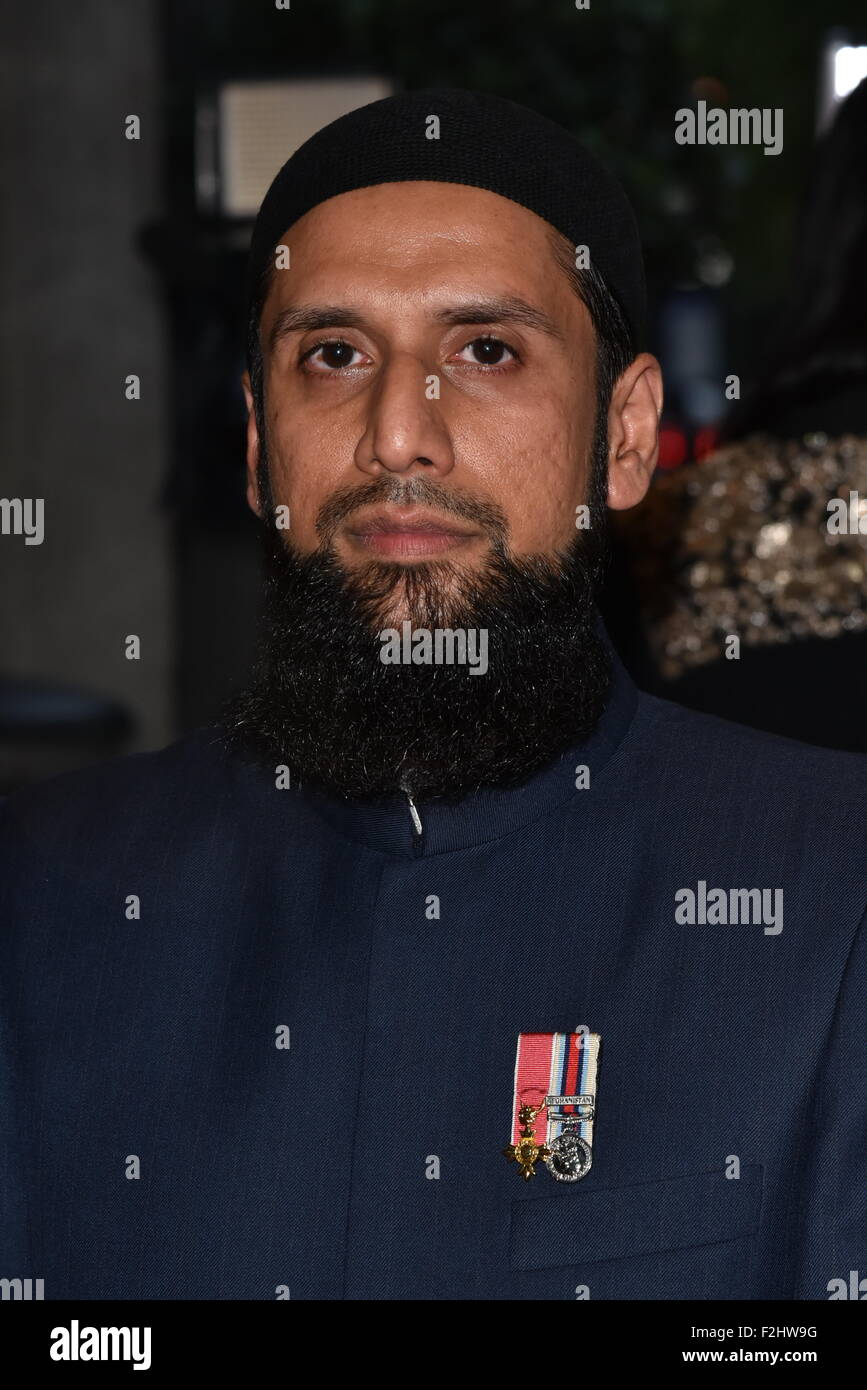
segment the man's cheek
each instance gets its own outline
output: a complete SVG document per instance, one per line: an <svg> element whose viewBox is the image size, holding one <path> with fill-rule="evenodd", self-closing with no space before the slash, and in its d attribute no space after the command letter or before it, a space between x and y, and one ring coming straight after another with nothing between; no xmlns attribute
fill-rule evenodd
<svg viewBox="0 0 867 1390"><path fill-rule="evenodd" d="M538 443L516 460L517 466L497 482L498 500L510 518L510 530L516 539L525 542L524 549L544 551L563 541L572 528L576 504L584 500L584 481L581 470L560 455L564 441L547 438L541 432Z"/></svg>

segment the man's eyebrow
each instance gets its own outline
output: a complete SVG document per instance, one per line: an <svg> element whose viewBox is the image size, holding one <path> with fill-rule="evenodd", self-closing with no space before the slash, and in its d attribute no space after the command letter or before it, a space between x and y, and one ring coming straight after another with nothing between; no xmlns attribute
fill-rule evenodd
<svg viewBox="0 0 867 1390"><path fill-rule="evenodd" d="M517 296L507 296L502 298L475 301L440 310L434 316L439 323L456 326L492 324L496 323L521 325L534 329L561 340L564 335L553 320L542 310Z"/></svg>
<svg viewBox="0 0 867 1390"><path fill-rule="evenodd" d="M335 305L309 305L294 308L290 307L281 311L275 320L269 336L269 345L273 349L279 340L293 333L337 327L355 327L360 328L364 326L364 318L361 313L345 306Z"/></svg>
<svg viewBox="0 0 867 1390"><path fill-rule="evenodd" d="M552 319L542 310L517 296L508 296L493 299L470 301L436 311L433 316L436 322L449 326L497 324L513 324L525 326L561 340L565 336ZM335 305L308 305L283 309L274 321L269 337L269 344L272 350L281 339L293 333L336 328L365 328L365 319L362 313L347 306Z"/></svg>

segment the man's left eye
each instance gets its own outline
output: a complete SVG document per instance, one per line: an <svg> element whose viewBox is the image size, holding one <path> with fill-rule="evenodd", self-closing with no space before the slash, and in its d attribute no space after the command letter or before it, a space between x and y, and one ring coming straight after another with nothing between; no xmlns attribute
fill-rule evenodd
<svg viewBox="0 0 867 1390"><path fill-rule="evenodd" d="M518 360L518 353L503 341L494 337L480 337L473 340L462 349L462 353L473 353L473 358L464 360L470 360L472 365L492 367L502 366L510 360Z"/></svg>

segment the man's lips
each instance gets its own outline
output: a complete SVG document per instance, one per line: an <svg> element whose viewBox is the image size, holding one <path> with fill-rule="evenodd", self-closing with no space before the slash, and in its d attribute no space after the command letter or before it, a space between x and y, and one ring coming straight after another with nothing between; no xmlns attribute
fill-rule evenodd
<svg viewBox="0 0 867 1390"><path fill-rule="evenodd" d="M368 551L400 558L413 558L435 554L464 545L479 535L477 531L463 529L450 520L442 519L430 513L393 511L379 512L364 518L354 517L347 526L346 532L352 544Z"/></svg>

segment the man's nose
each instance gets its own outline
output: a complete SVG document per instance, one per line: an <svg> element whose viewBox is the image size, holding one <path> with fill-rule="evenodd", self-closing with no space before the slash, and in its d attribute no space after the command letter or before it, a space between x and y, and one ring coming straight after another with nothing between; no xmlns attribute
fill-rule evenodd
<svg viewBox="0 0 867 1390"><path fill-rule="evenodd" d="M383 473L406 474L414 470L444 476L455 466L452 442L440 404L441 380L418 358L408 353L401 353L394 356L384 365L367 401L368 416L365 429L355 451L355 460L360 471L377 477Z"/></svg>

